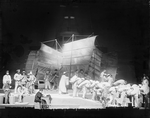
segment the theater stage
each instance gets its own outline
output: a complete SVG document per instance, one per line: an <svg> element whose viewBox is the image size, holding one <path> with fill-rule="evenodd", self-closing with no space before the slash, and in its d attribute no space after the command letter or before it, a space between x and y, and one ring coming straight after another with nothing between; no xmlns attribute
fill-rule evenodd
<svg viewBox="0 0 150 118"><path fill-rule="evenodd" d="M73 97L72 94L72 90L70 90L69 89L68 94L58 94L58 90L52 90L54 91L48 90L44 90L45 95L46 94L50 94L52 98L51 104L49 108L50 109L68 109L72 108L79 109L101 109L103 108L101 103L99 101L95 101L91 100L92 94L88 93L87 94L86 99L84 99L80 96L82 96L82 92L79 93L79 97ZM11 107L33 107L34 109L34 100L35 94L31 94L33 95L25 96L23 99L23 103L19 103L15 100L14 102L11 102L11 104L2 104L2 100L0 101L1 105L0 103L0 108ZM1 100L2 98L4 94L4 93L1 92L0 94Z"/></svg>
<svg viewBox="0 0 150 118"><path fill-rule="evenodd" d="M67 118L65 117L74 118L82 118L84 117L89 118L87 117L93 118L97 117L102 118L150 118L150 110L148 109L135 109L131 107L132 108L119 108L115 107L109 108L103 108L101 103L100 102L91 100L91 94L89 93L86 95L87 99L85 99L81 98L82 93L79 94L79 97L72 97L72 90L69 90L67 95L59 95L57 90L54 91L45 91L43 92L48 93L51 95L52 99L51 104L48 110L39 110L34 108L34 97L35 95L26 96L23 101L24 101L24 103L4 104L0 104L0 114L0 118L13 118L11 117L20 118L47 118L49 117L54 118L59 117ZM1 91L0 96L0 103L2 102L2 99L1 99L4 94Z"/></svg>

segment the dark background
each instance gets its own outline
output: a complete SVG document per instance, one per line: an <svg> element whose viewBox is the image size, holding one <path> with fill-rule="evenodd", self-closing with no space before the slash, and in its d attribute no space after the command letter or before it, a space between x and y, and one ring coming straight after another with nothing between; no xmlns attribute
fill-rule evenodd
<svg viewBox="0 0 150 118"><path fill-rule="evenodd" d="M12 76L12 78L17 68L24 69L25 65L29 52L32 50L38 50L40 47L40 42L55 39L55 38L61 43L62 38L60 33L67 31L72 31L76 32L81 35L91 35L92 33L98 36L96 40L96 45L99 45L100 49L104 52L116 52L118 56L118 71L117 78L128 79L126 81L139 82L144 73L150 76L149 65L149 18L148 1L144 0L1 0L1 22L2 26L1 31L1 73L1 78L5 74L5 70L9 69ZM76 19L64 19L64 16L74 16Z"/></svg>

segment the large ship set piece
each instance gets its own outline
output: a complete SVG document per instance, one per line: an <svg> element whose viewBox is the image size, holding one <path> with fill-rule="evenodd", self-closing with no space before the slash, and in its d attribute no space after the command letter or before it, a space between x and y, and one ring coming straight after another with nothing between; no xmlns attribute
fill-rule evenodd
<svg viewBox="0 0 150 118"><path fill-rule="evenodd" d="M77 70L81 70L81 69L85 72L94 80L99 80L100 78L100 74L104 69L111 74L115 80L117 68L117 58L112 54L108 53L104 53L95 45L96 37L98 36L91 36L84 38L77 39L74 34L69 38L72 39L68 42L66 42L61 46L63 47L60 46L56 39L54 40L56 44L55 48L49 46L47 43L41 42L41 46L39 50L35 51L31 51L28 56L25 69L27 73L32 70L35 76L36 74L37 79L42 79L44 75L44 73L48 70L58 70L59 73L66 71L70 73L74 72Z"/></svg>

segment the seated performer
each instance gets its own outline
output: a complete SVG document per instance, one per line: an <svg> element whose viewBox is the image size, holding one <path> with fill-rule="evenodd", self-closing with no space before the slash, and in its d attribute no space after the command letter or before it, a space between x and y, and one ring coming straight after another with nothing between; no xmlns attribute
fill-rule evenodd
<svg viewBox="0 0 150 118"><path fill-rule="evenodd" d="M27 88L23 85L24 86L18 85L17 89L17 93L19 98L18 102L22 103L23 101L23 97L29 94L28 89L29 88Z"/></svg>
<svg viewBox="0 0 150 118"><path fill-rule="evenodd" d="M5 98L4 96L5 102L3 103L8 104L9 102L9 95L11 91L10 90L11 87L10 84L9 80L5 82L2 89L3 89L3 90L5 94Z"/></svg>
<svg viewBox="0 0 150 118"><path fill-rule="evenodd" d="M14 89L15 93L17 93L17 88L20 83L22 75L21 76L20 69L18 69L16 74L14 75L15 85L15 91Z"/></svg>
<svg viewBox="0 0 150 118"><path fill-rule="evenodd" d="M67 90L66 86L70 85L69 84L69 80L68 73L66 72L64 72L60 80L59 85L59 94L64 94L68 93Z"/></svg>
<svg viewBox="0 0 150 118"><path fill-rule="evenodd" d="M36 93L34 101L35 103L35 108L40 109L45 109L49 108L49 106L51 102L52 99L50 95L47 95L43 94L43 89L38 89L40 90ZM45 103L47 102L43 99L41 98L43 97L48 97L49 99L49 103Z"/></svg>
<svg viewBox="0 0 150 118"><path fill-rule="evenodd" d="M40 90L36 93L34 101L35 103L35 108L41 109L42 108L41 104L42 102L41 98L43 97L42 91L43 93L43 89L38 89Z"/></svg>

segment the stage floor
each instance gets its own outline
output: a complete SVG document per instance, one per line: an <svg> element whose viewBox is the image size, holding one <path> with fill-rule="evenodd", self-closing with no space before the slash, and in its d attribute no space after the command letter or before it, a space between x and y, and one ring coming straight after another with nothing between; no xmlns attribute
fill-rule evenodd
<svg viewBox="0 0 150 118"><path fill-rule="evenodd" d="M72 90L68 90L68 94L58 94L58 90L44 90L44 93L49 94L51 95L52 99L51 104L49 108L50 109L72 109L70 108L77 109L103 109L102 105L99 101L95 101L91 100L92 94L88 93L86 96L86 99L84 99L80 96L82 96L82 92L79 93L79 97L73 97L72 94ZM32 95L28 96L27 96L24 101L24 103L17 103L17 102L14 104L0 104L0 108L11 107L34 107L34 98L35 94ZM1 92L0 94L2 95L3 93Z"/></svg>

